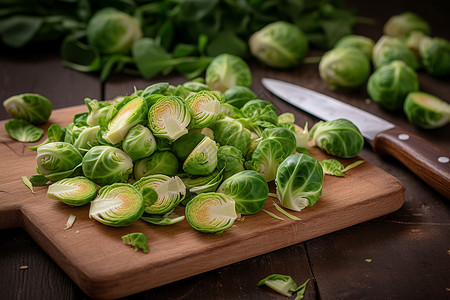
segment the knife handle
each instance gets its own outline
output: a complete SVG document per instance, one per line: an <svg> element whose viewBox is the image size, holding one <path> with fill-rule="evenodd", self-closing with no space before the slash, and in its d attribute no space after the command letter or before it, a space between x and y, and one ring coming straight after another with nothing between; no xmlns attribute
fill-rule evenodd
<svg viewBox="0 0 450 300"><path fill-rule="evenodd" d="M372 144L375 152L391 156L397 159L434 189L448 199L450 199L450 152L434 145L430 142L399 127L394 127L393 129L387 130L378 134Z"/></svg>

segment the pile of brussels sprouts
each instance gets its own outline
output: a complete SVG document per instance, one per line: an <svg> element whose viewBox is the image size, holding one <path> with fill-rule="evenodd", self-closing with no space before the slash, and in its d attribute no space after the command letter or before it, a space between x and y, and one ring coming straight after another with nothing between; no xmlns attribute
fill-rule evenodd
<svg viewBox="0 0 450 300"><path fill-rule="evenodd" d="M319 72L321 77L331 89L340 89L345 90L361 88L367 82L367 92L371 99L388 111L403 111L411 123L426 129L439 128L450 122L450 105L441 99L420 90L417 70L423 70L436 77L450 76L450 40L430 36L430 27L426 21L416 14L411 12L407 12L391 17L384 26L383 31L384 35L376 42L366 36L349 35L342 38L335 44L334 48L324 54L319 64Z"/></svg>
<svg viewBox="0 0 450 300"><path fill-rule="evenodd" d="M232 226L239 216L255 214L262 210L269 196L268 182L275 181L278 199L283 207L296 211L315 204L322 194L324 175L323 165L308 153L308 140L313 139L316 145L331 155L348 158L358 155L363 145L363 139L357 127L346 119L315 123L310 132L297 126L292 113L278 114L273 104L267 100L259 99L251 89L251 73L245 62L238 57L225 54L216 58L208 68L205 79L201 78L176 86L163 82L153 84L142 90L136 90L129 96L119 97L113 102L85 98L88 112L75 115L71 123L63 128L56 124L50 125L45 142L28 148L36 150L37 174L28 178L33 185L44 185L51 181L46 195L72 206L81 206L90 203L89 217L109 226L126 226L140 219L153 224L170 225L186 218L191 226L201 232L220 233ZM175 215L174 210L181 205L185 206L184 216Z"/></svg>

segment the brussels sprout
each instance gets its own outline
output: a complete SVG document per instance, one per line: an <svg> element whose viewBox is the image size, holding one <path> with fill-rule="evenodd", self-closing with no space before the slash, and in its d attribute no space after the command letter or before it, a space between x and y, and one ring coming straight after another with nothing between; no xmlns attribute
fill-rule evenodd
<svg viewBox="0 0 450 300"><path fill-rule="evenodd" d="M252 55L268 66L276 68L290 68L299 65L302 60L308 52L308 41L301 29L294 25L283 21L279 21L268 24L264 27L250 36L249 41L249 45Z"/></svg>
<svg viewBox="0 0 450 300"><path fill-rule="evenodd" d="M47 193L47 197L51 199L59 200L64 203L73 206L82 206L88 203L96 197L97 193L97 187L95 183L85 177L81 176L70 178L66 178L58 181L52 184L48 188Z"/></svg>
<svg viewBox="0 0 450 300"><path fill-rule="evenodd" d="M147 112L148 110L146 102L143 97L136 97L130 96L115 105L118 111L107 124L107 129L105 130L102 129L102 138L107 142L113 145L119 143L124 139L128 132L131 128L138 124L142 124L146 122ZM100 121L101 128L103 126Z"/></svg>
<svg viewBox="0 0 450 300"><path fill-rule="evenodd" d="M217 190L217 193L223 193L231 198L235 201L236 211L246 215L258 213L263 208L268 198L269 189L265 178L257 172L253 170L245 170L235 174L224 181Z"/></svg>
<svg viewBox="0 0 450 300"><path fill-rule="evenodd" d="M242 114L243 113L246 118L251 118L253 123L257 124L261 124L261 122L266 122L270 123L274 125L278 125L278 115L276 109L274 105L268 101L259 99L249 100L241 109Z"/></svg>
<svg viewBox="0 0 450 300"><path fill-rule="evenodd" d="M244 116L239 108L227 103L221 103L219 120L225 117L226 116L235 119L244 118Z"/></svg>
<svg viewBox="0 0 450 300"><path fill-rule="evenodd" d="M220 145L229 145L233 146L237 148L241 151L243 155L246 155L249 149L251 141L251 134L249 130L245 128L242 124L235 120L228 117L226 117L215 122L212 126L214 133L216 142Z"/></svg>
<svg viewBox="0 0 450 300"><path fill-rule="evenodd" d="M148 202L144 204L145 208L144 209L145 213L152 214L164 214L172 210L184 199L186 192L186 187L179 177L171 177L161 174L157 174L144 177L132 185L139 191L141 191L145 188L152 188L157 194L157 201L150 203Z"/></svg>
<svg viewBox="0 0 450 300"><path fill-rule="evenodd" d="M84 128L78 136L73 143L73 144L82 155L83 155L90 149L95 146L99 145L99 143L97 139L97 134L100 129L100 126L96 126L92 127L88 127Z"/></svg>
<svg viewBox="0 0 450 300"><path fill-rule="evenodd" d="M218 148L215 141L210 139L209 137L205 136L201 142L196 146L186 159L183 165L183 170L187 173L193 175L198 175L202 176L207 175L213 172L217 165L217 154Z"/></svg>
<svg viewBox="0 0 450 300"><path fill-rule="evenodd" d="M189 106L193 114L192 121L190 127L195 129L200 128L206 127L210 125L215 122L218 118L220 113L220 108L221 100L218 95L214 92L210 91L200 91L188 97L185 101Z"/></svg>
<svg viewBox="0 0 450 300"><path fill-rule="evenodd" d="M286 112L288 113L283 113L279 115L278 116L278 124L289 123L293 124L295 121L295 117L293 113Z"/></svg>
<svg viewBox="0 0 450 300"><path fill-rule="evenodd" d="M168 151L158 151L147 157L146 157L137 161L134 168L134 176L136 180L138 180L146 176L157 174L162 174L170 176L173 176L177 174L179 169L179 163L177 158L172 152Z"/></svg>
<svg viewBox="0 0 450 300"><path fill-rule="evenodd" d="M403 13L396 15L390 17L385 24L383 28L383 34L394 37L399 37L407 35L413 31L420 31L427 35L430 35L430 27L428 23L418 15L412 12L403 12Z"/></svg>
<svg viewBox="0 0 450 300"><path fill-rule="evenodd" d="M5 123L5 129L10 137L20 142L35 142L39 140L44 134L44 130L33 125L28 122L28 121L20 119L14 119Z"/></svg>
<svg viewBox="0 0 450 300"><path fill-rule="evenodd" d="M184 89L188 90L188 91L196 93L202 91L209 91L210 89L208 85L206 83L202 82L192 81L188 81L190 82L186 82L182 85Z"/></svg>
<svg viewBox="0 0 450 300"><path fill-rule="evenodd" d="M35 145L27 147L28 149L36 151L38 147L39 147L48 143L52 142L56 142L63 141L64 137L63 136L64 132L58 124L52 124L48 127L47 132L47 136L45 140L42 143ZM6 130L8 130L6 127L6 123L5 126Z"/></svg>
<svg viewBox="0 0 450 300"><path fill-rule="evenodd" d="M441 99L428 93L420 92L412 92L407 95L404 105L404 111L409 121L413 124L426 129L433 129L445 126L446 124L450 122L450 105Z"/></svg>
<svg viewBox="0 0 450 300"><path fill-rule="evenodd" d="M82 169L85 176L101 186L119 182L126 182L133 169L133 163L130 157L121 150L111 146L95 146L88 151L83 158L82 163Z"/></svg>
<svg viewBox="0 0 450 300"><path fill-rule="evenodd" d="M3 105L5 109L12 118L18 119L22 119L32 124L36 125L43 124L48 121L52 111L52 103L46 98L38 94L26 93L25 94L21 94L10 97L3 102Z"/></svg>
<svg viewBox="0 0 450 300"><path fill-rule="evenodd" d="M386 36L382 36L377 42L373 48L372 57L372 61L374 65L375 69L387 64L395 60L401 60L410 67L415 70L418 68L419 64L414 54L403 41L397 38L393 37Z"/></svg>
<svg viewBox="0 0 450 300"><path fill-rule="evenodd" d="M144 197L137 189L130 184L126 183L115 183L110 185L105 186L100 189L96 198L90 203L89 217L94 219L105 225L116 227L120 227L129 225L140 218L144 211Z"/></svg>
<svg viewBox="0 0 450 300"><path fill-rule="evenodd" d="M223 178L226 179L237 173L238 173L244 170L244 159L241 151L233 146L226 145L219 147L217 154L218 161L217 163L217 167L219 170L223 170Z"/></svg>
<svg viewBox="0 0 450 300"><path fill-rule="evenodd" d="M337 48L327 51L322 57L319 64L319 72L320 76L328 85L332 89L352 89L357 88L363 85L369 76L371 71L370 61L363 52L354 48Z"/></svg>
<svg viewBox="0 0 450 300"><path fill-rule="evenodd" d="M121 53L127 54L130 50L134 42L142 37L142 31L139 23L131 16L125 13L110 7L99 10L93 17L92 17L87 25L86 32L89 44L102 53L106 54Z"/></svg>
<svg viewBox="0 0 450 300"><path fill-rule="evenodd" d="M125 137L122 144L122 148L125 153L134 161L152 155L156 150L156 141L150 129L140 124L139 124L130 129L130 130Z"/></svg>
<svg viewBox="0 0 450 300"><path fill-rule="evenodd" d="M180 97L174 96L166 96L158 100L157 100L155 104L151 106L148 112L149 127L156 137L165 138L171 141L174 141L188 132L187 128L191 121L191 113L190 109Z"/></svg>
<svg viewBox="0 0 450 300"><path fill-rule="evenodd" d="M268 139L272 139L276 140L281 143L282 146L286 157L296 152L296 139L294 133L288 129L286 128L278 127L276 128L269 128L265 129L262 133L262 138L263 140Z"/></svg>
<svg viewBox="0 0 450 300"><path fill-rule="evenodd" d="M189 131L189 132L182 136L172 143L171 148L171 149L176 156L180 161L184 161L194 149L203 139L206 135L196 131Z"/></svg>
<svg viewBox="0 0 450 300"><path fill-rule="evenodd" d="M435 76L445 76L450 75L450 41L442 38L432 38L426 37L420 40L419 47L419 52L422 59L422 62L427 72Z"/></svg>
<svg viewBox="0 0 450 300"><path fill-rule="evenodd" d="M372 100L373 100L385 108L392 111L403 109L403 103L408 93L410 92L419 90L419 82L417 74L414 70L401 61L394 61L382 66L374 71L374 73L369 77L367 85L367 91Z"/></svg>
<svg viewBox="0 0 450 300"><path fill-rule="evenodd" d="M291 155L284 160L278 168L275 181L277 194L281 204L284 207L296 211L300 211L305 207L314 205L320 197L322 193L324 174L321 165L316 159L309 155L301 153L297 153Z"/></svg>
<svg viewBox="0 0 450 300"><path fill-rule="evenodd" d="M333 48L353 48L357 49L361 51L367 56L369 60L371 59L372 55L373 48L375 43L374 42L371 38L364 36L351 34L343 37L337 41Z"/></svg>
<svg viewBox="0 0 450 300"><path fill-rule="evenodd" d="M415 56L419 61L421 57L420 56L419 48L420 44L424 38L429 38L421 32L419 31L412 31L408 36L405 41L407 46L410 50Z"/></svg>
<svg viewBox="0 0 450 300"><path fill-rule="evenodd" d="M141 233L131 233L121 237L123 241L124 244L130 245L134 247L136 251L141 250L145 253L149 253L149 250L147 244L147 237L145 234Z"/></svg>
<svg viewBox="0 0 450 300"><path fill-rule="evenodd" d="M86 98L84 101L88 109L88 115L86 121L89 126L95 126L99 125L99 120L101 117L105 117L108 113L111 107L110 103L106 101L99 101L95 99Z"/></svg>
<svg viewBox="0 0 450 300"><path fill-rule="evenodd" d="M222 96L223 96L224 102L232 105L238 108L240 108L246 103L251 100L257 99L258 98L256 94L249 88L245 86L241 86L237 85L228 89L224 92Z"/></svg>
<svg viewBox="0 0 450 300"><path fill-rule="evenodd" d="M81 164L83 157L75 147L71 144L63 142L52 142L54 143L49 143L39 147L38 146L36 159L38 171L48 179L54 182L70 176L74 173L77 167Z"/></svg>
<svg viewBox="0 0 450 300"><path fill-rule="evenodd" d="M225 194L212 192L208 193L203 193L196 196L186 204L185 215L187 220L192 227L200 232L221 234L222 233L233 225L237 217L234 200Z"/></svg>
<svg viewBox="0 0 450 300"><path fill-rule="evenodd" d="M244 60L237 56L229 54L222 54L215 57L206 69L206 82L210 89L219 91L223 93L230 88L237 85L251 88L252 82L252 77L250 69Z"/></svg>
<svg viewBox="0 0 450 300"><path fill-rule="evenodd" d="M283 146L280 142L275 139L267 139L261 141L257 146L251 155L251 159L246 161L245 164L246 169L255 170L263 176L267 182L274 180L276 176L276 172L279 166L286 157L285 152Z"/></svg>
<svg viewBox="0 0 450 300"><path fill-rule="evenodd" d="M148 104L148 98L153 95L161 95L165 93L169 87L170 84L167 82L160 82L151 85L147 87L142 91L141 95L147 102ZM149 107L151 106L150 104Z"/></svg>
<svg viewBox="0 0 450 300"><path fill-rule="evenodd" d="M364 144L364 140L358 128L350 121L346 119L337 119L327 122L319 122L314 125L310 133L310 139L314 140L315 144L322 150L329 154L342 158L352 158L359 154Z"/></svg>

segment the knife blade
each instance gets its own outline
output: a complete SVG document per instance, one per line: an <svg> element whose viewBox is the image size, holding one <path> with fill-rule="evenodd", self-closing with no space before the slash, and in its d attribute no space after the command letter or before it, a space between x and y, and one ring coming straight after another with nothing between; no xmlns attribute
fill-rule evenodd
<svg viewBox="0 0 450 300"><path fill-rule="evenodd" d="M389 155L397 159L434 189L450 200L450 152L383 119L333 98L317 92L291 83L269 78L263 78L262 83L265 88L281 99L323 120L328 121L340 118L345 118L351 121L358 127L365 138L377 153L384 155Z"/></svg>

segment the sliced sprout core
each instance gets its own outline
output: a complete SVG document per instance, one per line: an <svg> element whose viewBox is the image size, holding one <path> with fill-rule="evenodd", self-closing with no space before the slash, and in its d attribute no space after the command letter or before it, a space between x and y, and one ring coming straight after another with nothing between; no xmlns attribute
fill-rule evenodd
<svg viewBox="0 0 450 300"><path fill-rule="evenodd" d="M185 101L190 107L193 113L193 123L192 128L201 128L206 127L210 125L217 120L220 114L220 110L221 104L219 96L215 92L209 91L202 91L189 96Z"/></svg>
<svg viewBox="0 0 450 300"><path fill-rule="evenodd" d="M52 184L48 187L47 193L47 197L52 199L59 200L66 204L74 206L80 206L84 205L88 203L96 197L97 191L97 187L95 183L88 179L81 176L71 178L66 178L56 182Z"/></svg>

